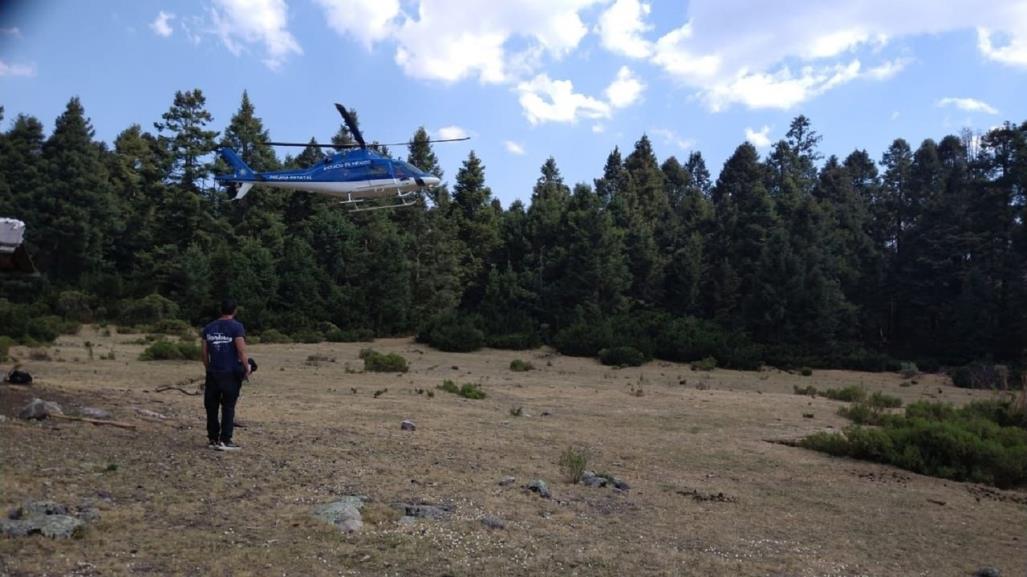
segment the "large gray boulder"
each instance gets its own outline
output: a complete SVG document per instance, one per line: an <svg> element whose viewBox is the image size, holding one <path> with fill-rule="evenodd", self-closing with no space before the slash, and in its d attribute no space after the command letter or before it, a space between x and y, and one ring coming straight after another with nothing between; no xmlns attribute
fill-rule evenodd
<svg viewBox="0 0 1027 577"><path fill-rule="evenodd" d="M78 535L86 523L68 513L68 508L52 501L28 501L10 514L8 519L0 520L0 534L13 537L18 537L39 534L52 538L69 538Z"/></svg>
<svg viewBox="0 0 1027 577"><path fill-rule="evenodd" d="M316 507L312 514L316 518L335 526L341 531L349 533L359 531L363 525L361 511L367 497L361 496L346 496L339 500Z"/></svg>
<svg viewBox="0 0 1027 577"><path fill-rule="evenodd" d="M24 407L19 413L19 417L23 419L35 419L39 420L44 419L51 415L63 415L63 411L57 403L43 400L35 397L31 402Z"/></svg>

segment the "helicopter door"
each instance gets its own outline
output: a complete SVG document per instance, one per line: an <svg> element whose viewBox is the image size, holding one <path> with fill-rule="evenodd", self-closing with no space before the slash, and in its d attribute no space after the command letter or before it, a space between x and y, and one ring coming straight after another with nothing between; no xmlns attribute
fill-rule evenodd
<svg viewBox="0 0 1027 577"><path fill-rule="evenodd" d="M374 161L369 167L367 178L369 188L374 192L383 192L391 187L393 179L390 168L390 162L386 161Z"/></svg>

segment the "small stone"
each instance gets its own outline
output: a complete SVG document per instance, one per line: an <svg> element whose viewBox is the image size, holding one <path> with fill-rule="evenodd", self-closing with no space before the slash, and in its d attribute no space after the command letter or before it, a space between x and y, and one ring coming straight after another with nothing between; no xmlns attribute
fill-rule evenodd
<svg viewBox="0 0 1027 577"><path fill-rule="evenodd" d="M1000 572L998 569L991 567L983 567L974 572L974 577L1000 577Z"/></svg>
<svg viewBox="0 0 1027 577"><path fill-rule="evenodd" d="M82 407L78 412L83 417L99 419L110 419L112 416L110 412L103 409L92 407Z"/></svg>
<svg viewBox="0 0 1027 577"><path fill-rule="evenodd" d="M585 471L582 476L581 483L589 487L596 487L600 488L606 486L608 482L606 478L597 475L592 471Z"/></svg>
<svg viewBox="0 0 1027 577"><path fill-rule="evenodd" d="M414 422L410 420L405 420L401 422L401 430L412 431L416 430L416 426Z"/></svg>
<svg viewBox="0 0 1027 577"><path fill-rule="evenodd" d="M611 480L613 487L617 490L622 491L626 491L630 490L629 484L625 481L621 479L615 477Z"/></svg>
<svg viewBox="0 0 1027 577"><path fill-rule="evenodd" d="M416 524L416 517L405 515L399 519L398 523L403 526L412 526Z"/></svg>
<svg viewBox="0 0 1027 577"><path fill-rule="evenodd" d="M504 476L498 483L499 486L507 486L511 485L516 482L516 478L512 476Z"/></svg>
<svg viewBox="0 0 1027 577"><path fill-rule="evenodd" d="M12 518L17 519L25 519L38 516L61 515L67 515L68 511L66 507L53 501L43 500L45 501L27 501L20 507L16 511Z"/></svg>
<svg viewBox="0 0 1027 577"><path fill-rule="evenodd" d="M545 481L540 479L538 479L531 482L527 487L528 490L537 493L542 497L547 499L551 497L550 491Z"/></svg>
<svg viewBox="0 0 1027 577"><path fill-rule="evenodd" d="M19 412L19 417L23 419L34 419L39 420L44 419L51 415L63 415L63 411L57 403L43 400L38 398L35 398Z"/></svg>
<svg viewBox="0 0 1027 577"><path fill-rule="evenodd" d="M497 517L491 515L487 515L481 519L481 523L486 527L490 529L505 529L505 522L501 519Z"/></svg>
<svg viewBox="0 0 1027 577"><path fill-rule="evenodd" d="M136 408L136 412L141 416L151 418L160 419L162 420L168 418L162 414L148 409L140 408Z"/></svg>
<svg viewBox="0 0 1027 577"><path fill-rule="evenodd" d="M422 503L397 503L394 507L403 511L405 517L424 518L435 520L443 520L449 517L452 512L452 507L445 505L434 505Z"/></svg>
<svg viewBox="0 0 1027 577"><path fill-rule="evenodd" d="M548 411L542 411L540 414L541 418L542 417L550 416L552 414Z"/></svg>

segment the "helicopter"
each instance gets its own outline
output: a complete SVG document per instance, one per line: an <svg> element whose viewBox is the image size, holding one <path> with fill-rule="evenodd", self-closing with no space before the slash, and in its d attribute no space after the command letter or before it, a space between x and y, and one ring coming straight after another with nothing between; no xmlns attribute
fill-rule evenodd
<svg viewBox="0 0 1027 577"><path fill-rule="evenodd" d="M272 146L339 148L351 149L329 155L321 162L305 169L264 172L253 171L231 147L220 147L218 151L223 160L235 171L231 174L218 175L214 178L224 186L237 189L233 200L242 200L255 184L276 188L321 194L340 199L340 204L347 205L354 212L404 207L415 205L418 192L438 186L440 179L404 161L390 158L368 148L353 116L340 104L336 102L336 106L354 140L355 144L314 144L283 142L267 142ZM360 206L365 202L387 198L396 201L378 206ZM433 140L427 142L451 142L468 140L468 137ZM406 145L410 143L405 142L386 145Z"/></svg>

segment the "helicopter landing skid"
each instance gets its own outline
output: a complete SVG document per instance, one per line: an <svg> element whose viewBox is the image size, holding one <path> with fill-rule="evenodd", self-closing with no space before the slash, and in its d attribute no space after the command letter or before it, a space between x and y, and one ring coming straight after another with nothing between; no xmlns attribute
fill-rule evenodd
<svg viewBox="0 0 1027 577"><path fill-rule="evenodd" d="M416 204L417 191L409 191L407 192L398 192L394 198L399 202L375 206L362 207L359 203L364 203L368 199L354 199L351 197L339 204L350 206L348 212L365 212L379 210L400 208L412 206Z"/></svg>

